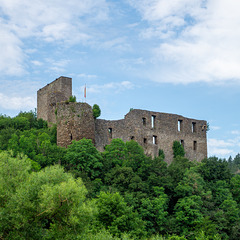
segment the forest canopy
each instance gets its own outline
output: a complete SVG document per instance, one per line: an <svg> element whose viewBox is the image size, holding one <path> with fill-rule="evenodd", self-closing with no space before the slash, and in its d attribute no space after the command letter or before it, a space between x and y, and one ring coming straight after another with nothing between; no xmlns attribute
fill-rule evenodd
<svg viewBox="0 0 240 240"><path fill-rule="evenodd" d="M164 160L164 152L159 150L159 156L153 158L144 154L142 147L134 141L124 142L120 139L113 139L102 153L97 150L91 140L87 139L75 141L66 149L56 145L56 125L49 128L46 122L37 118L35 112L22 112L12 118L0 114L0 239L123 239L182 240L240 239L240 177L239 173L240 165L240 155L227 160L214 157L204 159L200 162L190 161L184 157L184 151L176 144L172 143L175 150L173 162L168 166Z"/></svg>

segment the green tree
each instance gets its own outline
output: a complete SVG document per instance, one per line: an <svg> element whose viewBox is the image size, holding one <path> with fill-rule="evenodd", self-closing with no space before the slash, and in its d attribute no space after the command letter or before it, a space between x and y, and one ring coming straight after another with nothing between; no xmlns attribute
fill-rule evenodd
<svg viewBox="0 0 240 240"><path fill-rule="evenodd" d="M174 158L178 157L176 156L184 157L185 153L183 145L178 141L174 141L173 144L173 148L172 146Z"/></svg>
<svg viewBox="0 0 240 240"><path fill-rule="evenodd" d="M71 174L65 173L63 169L59 166L48 167L38 172L30 172L31 164L27 159L17 159L9 157L5 153L0 156L0 197L1 201L0 222L0 235L2 239L77 239L84 231L88 226L93 216L93 209L86 200L86 189L80 179L74 179ZM11 174L8 173L11 169Z"/></svg>
<svg viewBox="0 0 240 240"><path fill-rule="evenodd" d="M122 166L125 160L126 160L127 154L126 144L120 139L113 139L110 144L105 147L105 151L102 154L104 161L103 160L104 168L104 172L106 172L106 173L112 169L113 168L117 166L117 165Z"/></svg>
<svg viewBox="0 0 240 240"><path fill-rule="evenodd" d="M227 199L223 201L223 202L216 211L214 217L215 222L217 223L218 229L223 237L224 238L228 239L230 236L230 239L239 239L240 235L240 221L240 213L238 205L235 200L229 199Z"/></svg>
<svg viewBox="0 0 240 240"><path fill-rule="evenodd" d="M209 186L213 188L215 183L219 180L221 180L225 181L229 183L231 178L232 178L232 175L229 168L228 169L228 164L226 160L222 160L217 158L218 157L209 157L211 158L203 159L202 161L198 171L200 171L199 172L205 181Z"/></svg>
<svg viewBox="0 0 240 240"><path fill-rule="evenodd" d="M142 218L146 223L146 228L148 229L148 233L150 234L154 234L162 232L165 230L165 226L167 218L166 218L168 214L167 210L168 204L168 198L166 194L164 193L164 189L162 188L155 187L154 190L157 197L149 198L144 198L141 200L141 204L139 208L140 215Z"/></svg>
<svg viewBox="0 0 240 240"><path fill-rule="evenodd" d="M234 200L239 204L240 204L240 175L234 175L236 176L232 177L231 182L231 191L233 195Z"/></svg>
<svg viewBox="0 0 240 240"><path fill-rule="evenodd" d="M95 119L99 117L101 115L101 111L100 107L96 104L94 104L92 108L93 112L93 115Z"/></svg>
<svg viewBox="0 0 240 240"><path fill-rule="evenodd" d="M133 211L133 208L128 206L124 200L124 198L118 193L107 193L101 192L99 196L96 201L96 204L98 208L97 220L99 225L103 226L113 234L119 236L123 233L128 233L132 236L138 237L138 239L145 236L146 234L145 230L144 223L140 217L139 217L138 213Z"/></svg>
<svg viewBox="0 0 240 240"><path fill-rule="evenodd" d="M186 197L179 199L175 207L176 227L177 227L180 234L187 235L194 235L194 231L196 226L202 222L204 218L202 212L201 213L202 204L203 204L200 196L198 196L192 195L194 196Z"/></svg>
<svg viewBox="0 0 240 240"><path fill-rule="evenodd" d="M64 159L63 165L69 170L76 170L80 172L82 172L82 174L86 173L87 176L92 180L93 180L100 177L103 165L102 161L102 157L101 155L97 150L90 139L85 139L85 138L78 141L73 141L72 143L67 149Z"/></svg>

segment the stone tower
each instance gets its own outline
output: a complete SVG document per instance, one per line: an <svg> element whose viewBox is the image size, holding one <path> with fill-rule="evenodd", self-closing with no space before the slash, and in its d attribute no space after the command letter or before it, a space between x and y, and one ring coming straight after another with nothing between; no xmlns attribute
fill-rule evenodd
<svg viewBox="0 0 240 240"><path fill-rule="evenodd" d="M62 76L57 79L44 87L38 90L37 95L37 114L38 118L42 118L42 119L52 123L56 123L55 111L57 103L62 102L68 100L71 95L72 97L72 79L67 77L62 77Z"/></svg>
<svg viewBox="0 0 240 240"><path fill-rule="evenodd" d="M95 143L95 123L93 115L92 108L89 104L85 103L67 103L63 102L61 103L57 103L56 110L55 110L57 121L57 145L64 147L66 147L72 143L72 140L79 140L83 138L90 139Z"/></svg>

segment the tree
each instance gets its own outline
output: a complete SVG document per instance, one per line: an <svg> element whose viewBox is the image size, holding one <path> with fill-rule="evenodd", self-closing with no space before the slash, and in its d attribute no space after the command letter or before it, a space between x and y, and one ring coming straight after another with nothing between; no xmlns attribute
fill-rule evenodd
<svg viewBox="0 0 240 240"><path fill-rule="evenodd" d="M121 195L117 192L118 193L107 193L101 192L99 196L96 201L96 206L97 204L98 210L97 219L100 226L102 225L113 234L119 236L123 233L128 233L133 236L144 237L146 234L145 230L144 223L138 214L138 213L133 211L133 208L128 206Z"/></svg>
<svg viewBox="0 0 240 240"><path fill-rule="evenodd" d="M232 177L231 182L231 189L233 196L234 200L239 204L240 204L240 175L234 175L236 176Z"/></svg>
<svg viewBox="0 0 240 240"><path fill-rule="evenodd" d="M105 150L102 154L102 155L104 159L103 163L104 165L104 172L106 172L106 173L116 166L119 165L121 167L126 159L127 152L126 154L126 145L124 141L120 139L113 139L110 144L105 147Z"/></svg>
<svg viewBox="0 0 240 240"><path fill-rule="evenodd" d="M178 141L174 141L173 144L173 148L172 146L174 158L178 157L176 156L184 157L185 153L183 145Z"/></svg>
<svg viewBox="0 0 240 240"><path fill-rule="evenodd" d="M100 107L96 104L94 104L92 108L93 112L93 115L95 119L99 117L101 115L101 111Z"/></svg>
<svg viewBox="0 0 240 240"><path fill-rule="evenodd" d="M175 207L175 213L177 226L179 227L179 233L185 235L191 233L192 235L197 224L201 223L203 220L203 214L201 213L202 203L201 198L202 197L193 195L193 196L181 198L177 203Z"/></svg>
<svg viewBox="0 0 240 240"><path fill-rule="evenodd" d="M76 142L75 139L72 143L67 149L64 159L63 165L69 170L76 170L80 172L84 173L92 180L96 179L96 178L100 177L103 165L102 161L102 157L101 155L94 146L92 142L92 140L84 138Z"/></svg>
<svg viewBox="0 0 240 240"><path fill-rule="evenodd" d="M148 233L150 234L154 234L159 233L164 231L166 222L166 217L168 214L167 210L168 198L166 194L164 194L164 190L163 188L155 187L154 190L157 197L149 198L144 198L141 200L141 204L139 208L140 215L142 218L146 223L146 228L148 229Z"/></svg>
<svg viewBox="0 0 240 240"><path fill-rule="evenodd" d="M229 168L228 169L228 164L226 160L222 160L217 158L218 157L209 157L211 158L203 159L199 168L199 172L205 181L206 182L210 185L212 186L219 180L223 180L228 182L229 183L232 176L232 175Z"/></svg>
<svg viewBox="0 0 240 240"><path fill-rule="evenodd" d="M81 179L74 179L72 175L68 173L64 173L64 169L59 166L54 166L48 167L38 172L30 172L31 164L27 158L20 159L12 158L5 153L0 155L0 204L1 209L0 216L0 237L3 239L43 239L76 239L81 235L88 226L93 217L93 209L90 204L86 202L86 189L83 184ZM11 174L8 173L10 169Z"/></svg>

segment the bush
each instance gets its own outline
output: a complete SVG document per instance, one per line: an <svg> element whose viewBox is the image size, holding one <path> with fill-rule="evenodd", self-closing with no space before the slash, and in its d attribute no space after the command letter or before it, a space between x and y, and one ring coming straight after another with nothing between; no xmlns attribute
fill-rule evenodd
<svg viewBox="0 0 240 240"><path fill-rule="evenodd" d="M172 146L174 158L178 157L176 156L184 157L185 153L184 148L179 141L174 141L173 144L173 148Z"/></svg>
<svg viewBox="0 0 240 240"><path fill-rule="evenodd" d="M76 96L70 96L69 98L69 102L76 102Z"/></svg>
<svg viewBox="0 0 240 240"><path fill-rule="evenodd" d="M92 108L93 112L93 115L95 119L99 117L101 115L101 111L100 108L97 104L94 104Z"/></svg>

